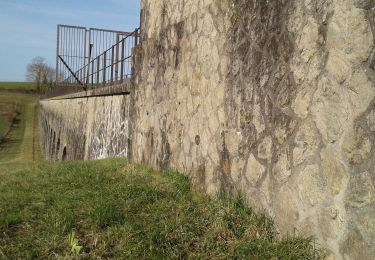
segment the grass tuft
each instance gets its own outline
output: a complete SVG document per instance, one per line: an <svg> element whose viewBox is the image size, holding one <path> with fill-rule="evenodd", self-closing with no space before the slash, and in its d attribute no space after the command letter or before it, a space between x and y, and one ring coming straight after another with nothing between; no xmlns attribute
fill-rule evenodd
<svg viewBox="0 0 375 260"><path fill-rule="evenodd" d="M121 207L118 205L110 201L101 201L95 206L93 211L92 212L90 217L92 218L96 226L102 228L107 228L111 226L116 225L122 224L125 217Z"/></svg>

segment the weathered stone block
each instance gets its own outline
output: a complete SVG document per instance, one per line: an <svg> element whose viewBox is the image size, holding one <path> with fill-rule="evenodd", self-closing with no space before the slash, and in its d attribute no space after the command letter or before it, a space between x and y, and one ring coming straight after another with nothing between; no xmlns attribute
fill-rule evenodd
<svg viewBox="0 0 375 260"><path fill-rule="evenodd" d="M246 171L246 177L251 186L255 187L258 183L262 177L265 173L265 169L266 169L262 164L258 162L254 156L254 155L251 154L247 162Z"/></svg>
<svg viewBox="0 0 375 260"><path fill-rule="evenodd" d="M323 174L327 183L327 184L330 189L331 193L333 196L337 195L341 192L343 188L344 182L348 175L344 165L337 157L338 152L328 148L321 151L322 164L323 168Z"/></svg>
<svg viewBox="0 0 375 260"><path fill-rule="evenodd" d="M354 130L350 130L346 135L343 142L342 148L350 164L355 165L361 164L362 163L369 158L370 154L371 154L372 144L369 138L365 134L363 129L359 128Z"/></svg>
<svg viewBox="0 0 375 260"><path fill-rule="evenodd" d="M308 165L300 174L297 181L297 188L299 192L299 195L306 207L311 206L315 206L320 203L326 198L325 189L325 184L320 175L319 165Z"/></svg>
<svg viewBox="0 0 375 260"><path fill-rule="evenodd" d="M375 190L371 175L367 172L363 172L350 177L348 192L347 190L347 202L348 206L358 208L367 206L372 205L375 201Z"/></svg>

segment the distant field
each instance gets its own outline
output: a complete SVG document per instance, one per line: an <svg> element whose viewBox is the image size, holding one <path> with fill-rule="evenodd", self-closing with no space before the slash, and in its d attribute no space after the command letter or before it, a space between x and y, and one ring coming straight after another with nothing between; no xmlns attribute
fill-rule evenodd
<svg viewBox="0 0 375 260"><path fill-rule="evenodd" d="M0 82L0 91L13 92L34 92L36 91L36 87L35 83L29 82Z"/></svg>

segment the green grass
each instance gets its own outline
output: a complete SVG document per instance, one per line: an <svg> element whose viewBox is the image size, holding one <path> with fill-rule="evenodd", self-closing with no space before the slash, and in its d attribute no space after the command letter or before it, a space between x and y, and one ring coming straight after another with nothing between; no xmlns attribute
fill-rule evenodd
<svg viewBox="0 0 375 260"><path fill-rule="evenodd" d="M292 237L277 240L272 221L264 215L257 215L245 205L244 200L239 196L232 200L223 195L219 199L215 200L193 189L188 178L175 172L157 172L145 167L129 164L124 160L106 160L92 162L74 162L36 165L32 167L0 173L0 258L19 259L29 259L72 258L71 246L68 242L68 236L74 231L82 250L79 258L148 259L175 258L212 259L234 258L243 259L270 259L275 256L284 259L311 259L318 258L312 240Z"/></svg>
<svg viewBox="0 0 375 260"><path fill-rule="evenodd" d="M35 92L36 90L36 84L31 82L0 82L0 91L11 92Z"/></svg>
<svg viewBox="0 0 375 260"><path fill-rule="evenodd" d="M0 171L3 165L5 166L9 165L15 167L26 165L38 160L40 152L38 148L38 135L36 127L38 97L32 95L9 93L2 93L0 96L0 100L2 111L4 111L5 107L13 107L18 113L14 124L6 142L0 145Z"/></svg>

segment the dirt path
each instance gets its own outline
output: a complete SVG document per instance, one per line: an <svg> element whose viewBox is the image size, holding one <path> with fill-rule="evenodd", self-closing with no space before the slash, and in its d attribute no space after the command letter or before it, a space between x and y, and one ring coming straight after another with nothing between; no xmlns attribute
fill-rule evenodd
<svg viewBox="0 0 375 260"><path fill-rule="evenodd" d="M39 152L37 126L37 97L28 95L14 94L8 93L10 94L0 94L0 103L12 105L16 106L19 113L11 129L6 137L6 142L0 145L0 167L2 166L24 164L29 164L39 160Z"/></svg>

